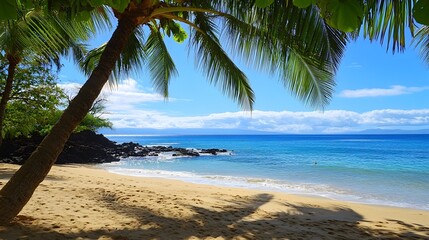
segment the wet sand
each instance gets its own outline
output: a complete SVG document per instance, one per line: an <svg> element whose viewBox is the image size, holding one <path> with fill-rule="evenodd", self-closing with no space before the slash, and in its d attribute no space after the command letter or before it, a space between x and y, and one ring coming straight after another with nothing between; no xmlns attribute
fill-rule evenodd
<svg viewBox="0 0 429 240"><path fill-rule="evenodd" d="M54 166L46 180L38 188L30 201L17 218L8 226L0 226L0 239L112 239L116 240L141 239L375 239L379 238L396 239L429 239L429 211L350 203L315 197L291 195L280 193L194 184L173 180L153 178L143 178L117 175L95 167L74 165ZM0 188L19 166L0 163Z"/></svg>

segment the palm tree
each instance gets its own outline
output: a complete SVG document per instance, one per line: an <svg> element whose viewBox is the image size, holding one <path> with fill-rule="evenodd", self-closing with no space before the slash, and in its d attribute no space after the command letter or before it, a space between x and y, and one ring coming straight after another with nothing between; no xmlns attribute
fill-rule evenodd
<svg viewBox="0 0 429 240"><path fill-rule="evenodd" d="M85 52L85 47L81 44L77 43L77 39L86 40L94 29L91 24L84 24L80 22L65 22L52 15L47 15L40 9L32 9L19 11L23 18L16 20L4 20L0 22L0 45L8 62L8 72L3 91L1 94L0 107L0 147L3 140L3 122L7 104L9 100L14 82L15 72L18 65L24 58L31 59L35 59L43 64L50 64L55 63L59 68L59 56L72 53L74 58L78 59L82 58Z"/></svg>
<svg viewBox="0 0 429 240"><path fill-rule="evenodd" d="M231 0L193 1L155 1L149 0L133 1L120 9L112 9L118 21L116 29L107 44L92 54L100 57L87 61L88 66L95 66L89 78L64 112L60 119L25 163L0 191L0 223L6 223L16 216L28 201L39 184L46 176L73 130L85 116L114 69L115 76L132 71L136 67L147 66L153 79L155 87L167 97L169 80L177 72L163 39L165 33L168 37L171 33L177 40L183 40L185 34L181 26L186 25L190 28L189 44L190 52L194 53L199 67L204 71L211 82L220 86L225 93L237 101L243 108L251 110L254 102L254 94L244 73L238 68L227 54L222 45L223 40L229 48L250 65L279 76L291 91L306 102L316 107L323 107L329 100L334 84L333 77L345 47L346 39L345 35L325 24L315 7L299 9L284 1L276 1L272 6L263 9L254 7L252 2ZM149 32L145 39L145 32Z"/></svg>

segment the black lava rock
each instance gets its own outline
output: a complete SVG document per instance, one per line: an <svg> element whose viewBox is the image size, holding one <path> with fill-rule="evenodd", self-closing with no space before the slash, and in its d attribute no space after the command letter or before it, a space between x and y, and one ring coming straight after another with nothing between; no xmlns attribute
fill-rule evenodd
<svg viewBox="0 0 429 240"><path fill-rule="evenodd" d="M160 153L170 153L174 156L180 156L199 157L200 153L216 155L221 152L228 152L224 149L196 149L174 148L170 146L143 146L133 142L118 144L108 139L102 135L91 131L83 131L81 132L72 134L58 158L55 164L78 163L105 163L119 161L121 158L134 157L159 156ZM36 148L42 140L44 136L35 135L29 138L25 138L5 139L0 149L0 163L24 164L24 162Z"/></svg>

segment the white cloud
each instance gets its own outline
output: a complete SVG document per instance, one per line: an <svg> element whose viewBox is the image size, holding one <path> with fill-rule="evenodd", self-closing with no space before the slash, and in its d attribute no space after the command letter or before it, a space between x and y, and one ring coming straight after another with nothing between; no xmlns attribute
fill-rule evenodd
<svg viewBox="0 0 429 240"><path fill-rule="evenodd" d="M344 67L349 68L361 68L364 66L361 64L356 62L352 62Z"/></svg>
<svg viewBox="0 0 429 240"><path fill-rule="evenodd" d="M410 94L427 90L429 90L429 86L421 87L409 87L398 85L394 85L389 88L385 89L381 88L355 89L357 90L343 90L339 95L339 96L347 98L358 98L369 97L390 96L395 96L399 95Z"/></svg>
<svg viewBox="0 0 429 240"><path fill-rule="evenodd" d="M422 126L429 127L429 109L411 110L396 110L386 109L384 110L378 110L362 113L340 110L334 110L323 112L297 112L283 111L279 112L267 111L254 111L252 115L247 112L234 112L218 113L201 116L181 117L173 116L169 116L160 112L138 110L121 114L113 114L109 116L116 128L142 128L165 129L181 128L182 129L190 128L213 129L233 129L267 131L282 133L338 133L350 131L356 131L371 128L397 128L413 126Z"/></svg>
<svg viewBox="0 0 429 240"><path fill-rule="evenodd" d="M101 98L107 99L106 107L111 111L132 109L137 105L152 102L160 102L165 100L164 97L159 94L146 92L139 86L137 81L133 79L127 79L118 84L117 86L111 87L107 84L103 87L101 94L100 93ZM66 83L64 84L58 84L58 86L65 90L66 94L73 96L77 94L82 85L77 83ZM175 99L170 98L169 101L174 101Z"/></svg>
<svg viewBox="0 0 429 240"><path fill-rule="evenodd" d="M260 111L256 110L251 113L242 111L234 112L215 113L201 116L172 116L162 112L145 110L145 103L165 101L161 95L143 90L134 79L128 79L120 84L112 92L107 86L103 90L103 97L107 99L106 117L111 120L115 128L187 129L232 129L265 131L281 133L337 133L361 130L371 128L388 128L419 127L429 128L429 109L403 110L387 109L377 110L361 113L342 110L333 110L322 112ZM62 87L77 92L79 85L73 84L63 84Z"/></svg>
<svg viewBox="0 0 429 240"><path fill-rule="evenodd" d="M403 110L386 109L382 110L376 110L368 112L361 114L361 119L359 123L362 124L370 124L384 126L420 125L429 125L429 109L411 110Z"/></svg>
<svg viewBox="0 0 429 240"><path fill-rule="evenodd" d="M109 111L121 111L125 110L130 109L130 110L139 105L151 102L161 102L165 100L163 96L157 93L149 93L144 91L138 84L136 80L128 79L123 81L116 87L112 89L106 85L103 89L101 94L102 98L108 99L107 100L106 106ZM174 100L173 98L169 101Z"/></svg>
<svg viewBox="0 0 429 240"><path fill-rule="evenodd" d="M58 84L59 87L63 89L66 93L67 94L71 95L75 95L79 90L82 86L82 84L71 82L72 83L68 83Z"/></svg>

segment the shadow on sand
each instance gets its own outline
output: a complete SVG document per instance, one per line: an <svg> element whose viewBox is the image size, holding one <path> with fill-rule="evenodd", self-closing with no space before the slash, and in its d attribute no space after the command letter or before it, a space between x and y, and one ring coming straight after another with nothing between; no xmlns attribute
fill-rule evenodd
<svg viewBox="0 0 429 240"><path fill-rule="evenodd" d="M0 166L0 180L9 180L17 170L12 169L8 168L1 168ZM59 181L61 180L65 180L64 178L56 176L50 175L49 175L44 179L49 180L55 180Z"/></svg>
<svg viewBox="0 0 429 240"><path fill-rule="evenodd" d="M25 217L14 224L14 228L19 228L24 232L30 232L39 239L113 239L117 240L144 239L205 239L209 238L230 239L380 239L429 239L429 228L409 223L398 223L403 226L400 233L395 233L387 229L373 229L361 226L364 221L363 217L350 209L342 208L331 210L305 205L294 205L283 203L291 210L287 212L267 213L262 210L261 206L275 199L269 194L259 194L244 198L229 200L227 204L221 208L214 206L207 207L203 205L180 205L179 207L193 212L192 217L173 217L141 206L137 203L117 198L114 194L106 195L99 194L99 203L104 205L108 209L115 212L119 221L123 217L134 219L134 224L116 229L102 229L87 231L81 231L70 234L61 233L61 229L45 229L33 224L25 224ZM252 219L251 215L257 212L264 217L261 219ZM20 239L35 239L31 237L15 236ZM386 221L397 221L392 219Z"/></svg>

